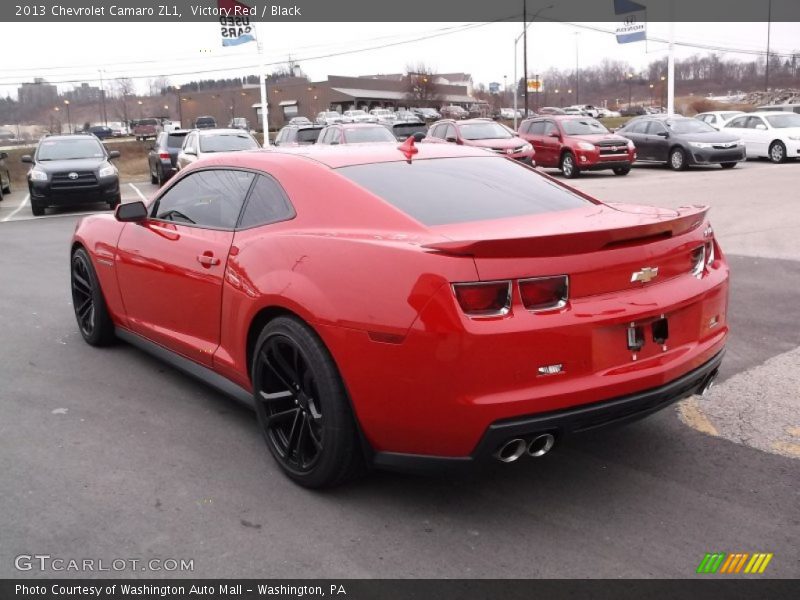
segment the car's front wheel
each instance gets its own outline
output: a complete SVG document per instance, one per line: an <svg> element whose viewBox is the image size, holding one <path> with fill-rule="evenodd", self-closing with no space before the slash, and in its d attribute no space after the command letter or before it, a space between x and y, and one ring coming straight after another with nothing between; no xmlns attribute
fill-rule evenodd
<svg viewBox="0 0 800 600"><path fill-rule="evenodd" d="M786 148L784 144L779 141L775 141L770 145L769 150L769 159L774 163L783 163L786 159Z"/></svg>
<svg viewBox="0 0 800 600"><path fill-rule="evenodd" d="M632 168L629 166L625 167L617 167L613 169L613 173L618 176L624 176L628 174Z"/></svg>
<svg viewBox="0 0 800 600"><path fill-rule="evenodd" d="M110 344L114 339L114 326L107 309L97 276L88 254L84 248L78 248L73 253L71 263L71 282L72 302L77 322L82 336L87 343L94 346L102 346Z"/></svg>
<svg viewBox="0 0 800 600"><path fill-rule="evenodd" d="M575 156L570 152L566 152L563 156L561 162L561 170L564 176L568 178L574 178L579 176L580 171L576 164L575 160Z"/></svg>
<svg viewBox="0 0 800 600"><path fill-rule="evenodd" d="M686 170L687 164L686 157L684 152L681 148L677 147L670 151L669 160L669 164L670 168L676 171Z"/></svg>
<svg viewBox="0 0 800 600"><path fill-rule="evenodd" d="M346 481L359 473L364 464L354 419L345 389L337 368L328 351L314 332L299 320L291 317L277 317L265 326L255 344L252 365L254 399L259 425L269 450L283 471L298 484L310 488L329 487Z"/></svg>

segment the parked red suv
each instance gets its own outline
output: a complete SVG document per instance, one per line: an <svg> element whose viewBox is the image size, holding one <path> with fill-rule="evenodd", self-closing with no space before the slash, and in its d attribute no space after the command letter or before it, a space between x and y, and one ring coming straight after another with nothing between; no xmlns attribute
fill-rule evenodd
<svg viewBox="0 0 800 600"><path fill-rule="evenodd" d="M573 115L549 115L525 120L520 125L518 131L519 137L533 144L538 165L545 167L559 168L566 177L571 178L577 177L582 170L595 170L612 169L615 175L627 175L636 157L635 145L625 138L612 133L595 118Z"/></svg>
<svg viewBox="0 0 800 600"><path fill-rule="evenodd" d="M425 142L447 142L462 145L480 147L520 161L532 166L536 164L534 160L535 152L533 146L525 140L518 136L510 129L492 120L478 118L459 121L447 119L439 121L431 125L425 138Z"/></svg>

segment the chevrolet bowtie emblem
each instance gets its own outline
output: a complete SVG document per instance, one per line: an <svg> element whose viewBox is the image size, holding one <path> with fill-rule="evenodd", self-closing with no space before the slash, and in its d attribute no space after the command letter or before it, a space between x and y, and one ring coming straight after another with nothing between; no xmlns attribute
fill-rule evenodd
<svg viewBox="0 0 800 600"><path fill-rule="evenodd" d="M657 277L658 273L658 267L653 268L649 267L645 267L638 271L632 273L630 282L638 282L646 283Z"/></svg>

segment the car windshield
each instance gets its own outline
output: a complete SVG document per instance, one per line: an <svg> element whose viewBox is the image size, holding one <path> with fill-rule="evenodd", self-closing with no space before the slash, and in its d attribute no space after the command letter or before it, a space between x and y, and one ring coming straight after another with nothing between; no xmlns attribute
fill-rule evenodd
<svg viewBox="0 0 800 600"><path fill-rule="evenodd" d="M486 157L469 157L377 163L338 168L338 172L404 212L424 225L431 226L515 217L568 210L586 206L589 202L532 170L515 162L486 154Z"/></svg>
<svg viewBox="0 0 800 600"><path fill-rule="evenodd" d="M335 111L331 111L324 113L324 116L327 117L338 117L339 115L339 113Z"/></svg>
<svg viewBox="0 0 800 600"><path fill-rule="evenodd" d="M379 126L375 127L370 127L347 129L346 136L347 143L389 142L396 141L395 137L384 127Z"/></svg>
<svg viewBox="0 0 800 600"><path fill-rule="evenodd" d="M672 120L668 120L663 123L673 132L678 134L701 133L717 132L715 129L706 123L696 119L686 118L688 119Z"/></svg>
<svg viewBox="0 0 800 600"><path fill-rule="evenodd" d="M138 125L147 126L154 126L158 125L158 121L155 119L145 119L138 121Z"/></svg>
<svg viewBox="0 0 800 600"><path fill-rule="evenodd" d="M479 123L472 123L460 125L461 136L465 139L470 140L500 139L509 139L514 136L506 129L497 123L491 122L483 122Z"/></svg>
<svg viewBox="0 0 800 600"><path fill-rule="evenodd" d="M200 139L200 152L220 152L250 150L259 148L258 144L255 139L245 133L228 133L224 134L218 134L203 136Z"/></svg>
<svg viewBox="0 0 800 600"><path fill-rule="evenodd" d="M606 127L596 120L592 118L588 118L584 119L570 119L561 121L562 128L567 135L578 135L601 134L605 134L609 133Z"/></svg>
<svg viewBox="0 0 800 600"><path fill-rule="evenodd" d="M299 129L297 133L296 141L299 143L312 143L316 142L322 129L321 127L317 128Z"/></svg>
<svg viewBox="0 0 800 600"><path fill-rule="evenodd" d="M46 140L41 142L37 155L37 160L41 161L60 160L68 160L88 158L101 158L105 156L104 148L97 139L81 138L76 138L72 139Z"/></svg>
<svg viewBox="0 0 800 600"><path fill-rule="evenodd" d="M796 114L788 113L784 114L774 115L765 117L772 127L777 128L791 128L800 127L800 115Z"/></svg>

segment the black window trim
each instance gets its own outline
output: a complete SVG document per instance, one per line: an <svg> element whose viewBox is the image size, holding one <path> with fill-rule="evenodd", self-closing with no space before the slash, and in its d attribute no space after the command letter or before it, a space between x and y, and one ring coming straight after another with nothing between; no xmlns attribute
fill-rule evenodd
<svg viewBox="0 0 800 600"><path fill-rule="evenodd" d="M286 190L275 177L263 171L245 167L228 167L220 165L216 165L198 169L194 169L176 177L174 182L167 188L162 190L154 200L149 211L148 220L153 222L160 223L176 224L196 229L233 232L240 231L246 231L254 228L292 220L297 217L297 212ZM249 186L233 228L225 227L215 227L197 224L187 223L158 218L152 215L156 213L161 200L172 188L183 180L195 174L216 170L237 171L252 173L254 177ZM245 209L248 204L259 175L272 179L283 194L292 212L291 217L267 223L263 223L243 228L239 226L241 222Z"/></svg>

